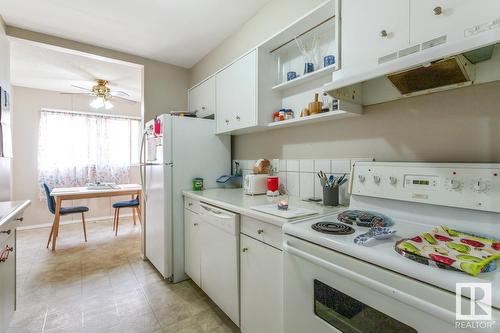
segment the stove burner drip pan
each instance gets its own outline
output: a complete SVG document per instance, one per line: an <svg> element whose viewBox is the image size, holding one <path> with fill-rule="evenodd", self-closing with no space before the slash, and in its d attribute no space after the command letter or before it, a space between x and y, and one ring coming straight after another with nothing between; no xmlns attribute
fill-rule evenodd
<svg viewBox="0 0 500 333"><path fill-rule="evenodd" d="M317 222L311 226L313 230L323 233L338 235L346 235L354 233L356 231L352 227L341 223L333 222Z"/></svg>

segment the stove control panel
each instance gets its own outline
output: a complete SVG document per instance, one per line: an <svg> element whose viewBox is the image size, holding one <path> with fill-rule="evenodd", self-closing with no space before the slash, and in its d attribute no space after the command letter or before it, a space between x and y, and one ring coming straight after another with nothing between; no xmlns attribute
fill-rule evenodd
<svg viewBox="0 0 500 333"><path fill-rule="evenodd" d="M354 165L352 172L351 193L355 195L360 195L415 202L496 212L500 212L500 164L427 163L368 162L359 162Z"/></svg>

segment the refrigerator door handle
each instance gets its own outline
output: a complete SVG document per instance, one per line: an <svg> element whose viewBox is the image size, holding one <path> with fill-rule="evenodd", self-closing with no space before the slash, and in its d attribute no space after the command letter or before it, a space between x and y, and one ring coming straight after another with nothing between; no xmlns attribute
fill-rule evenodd
<svg viewBox="0 0 500 333"><path fill-rule="evenodd" d="M140 167L140 176L143 198L144 201L147 201L147 196L145 182L144 176L146 164L145 166L143 158L144 158L144 148L145 140L147 136L147 131L144 131L141 142L140 151L140 159L139 163Z"/></svg>

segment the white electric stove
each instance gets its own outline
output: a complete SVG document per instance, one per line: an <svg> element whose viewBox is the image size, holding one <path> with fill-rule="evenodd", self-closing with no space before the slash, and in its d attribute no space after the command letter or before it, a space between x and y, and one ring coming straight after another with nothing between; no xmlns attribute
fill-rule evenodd
<svg viewBox="0 0 500 333"><path fill-rule="evenodd" d="M354 166L351 176L351 202L349 208L383 214L391 223L397 234L386 240L372 240L364 245L356 245L353 240L359 235L368 231L367 227L341 223L340 229L355 229L343 234L323 233L312 228L319 222L338 223L338 214L285 225L284 260L284 332L461 332L465 331L500 332L500 262L498 269L474 277L463 272L446 270L416 262L404 257L395 251L395 243L403 238L410 238L442 225L458 230L500 239L500 164L456 164L360 162ZM469 284L460 289L462 296L456 296L457 283L479 283L486 289L471 288ZM489 302L486 294L491 290L491 306L485 305L486 311L481 305Z"/></svg>

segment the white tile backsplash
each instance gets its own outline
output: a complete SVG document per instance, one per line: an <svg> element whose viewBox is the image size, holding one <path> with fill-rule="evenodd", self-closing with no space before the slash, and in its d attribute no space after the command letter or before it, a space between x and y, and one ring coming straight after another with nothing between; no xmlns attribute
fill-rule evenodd
<svg viewBox="0 0 500 333"><path fill-rule="evenodd" d="M314 160L309 159L305 159L303 160L299 160L299 170L301 173L304 172L314 172Z"/></svg>
<svg viewBox="0 0 500 333"><path fill-rule="evenodd" d="M297 159L283 160L285 159L274 159L270 160L272 165L276 170L280 180L280 184L284 184L289 194L293 196L298 196L302 199L308 199L313 197L322 199L323 193L319 179L316 174L321 170L329 176L332 172L335 176L340 176L345 173L349 175L352 164L356 161L371 161L371 158L356 158L354 159L305 159L301 160ZM342 205L349 205L348 182L341 186L339 194L339 200ZM244 175L251 173L256 160L239 160Z"/></svg>
<svg viewBox="0 0 500 333"><path fill-rule="evenodd" d="M300 198L304 200L304 199L308 199L314 197L314 173L306 172L300 172L299 181L300 179Z"/></svg>
<svg viewBox="0 0 500 333"><path fill-rule="evenodd" d="M288 172L299 172L299 160L287 160L286 165L287 169L285 170Z"/></svg>
<svg viewBox="0 0 500 333"><path fill-rule="evenodd" d="M286 188L289 195L296 196L300 196L300 180L299 173L297 172L288 172L287 170L286 175Z"/></svg>
<svg viewBox="0 0 500 333"><path fill-rule="evenodd" d="M336 159L331 161L331 172L336 173L349 173L350 171L350 160L346 159Z"/></svg>
<svg viewBox="0 0 500 333"><path fill-rule="evenodd" d="M328 174L329 173L331 172L331 160L325 159L317 159L319 160L314 160L314 172L317 172L322 171Z"/></svg>

